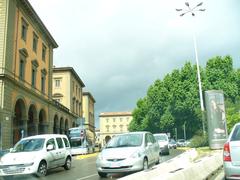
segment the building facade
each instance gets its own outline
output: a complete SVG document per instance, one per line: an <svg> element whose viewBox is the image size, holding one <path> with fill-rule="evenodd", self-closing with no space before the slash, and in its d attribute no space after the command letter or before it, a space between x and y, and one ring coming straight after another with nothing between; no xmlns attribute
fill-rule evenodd
<svg viewBox="0 0 240 180"><path fill-rule="evenodd" d="M73 126L76 116L70 110L52 99L52 77L53 55L53 49L59 47L43 23L27 0L0 0L0 149L10 148L22 137L36 134L51 133L65 133L68 127Z"/></svg>
<svg viewBox="0 0 240 180"><path fill-rule="evenodd" d="M105 113L100 113L99 117L100 125L100 141L102 146L103 146L114 136L118 134L124 133L128 132L128 126L132 119L132 113L130 112L103 112Z"/></svg>
<svg viewBox="0 0 240 180"><path fill-rule="evenodd" d="M53 70L53 84L52 89L53 95L53 99L57 101L66 107L74 114L78 117L82 117L83 113L82 114L83 90L82 90L85 86L84 84L78 75L72 67L57 67L59 68L54 67Z"/></svg>
<svg viewBox="0 0 240 180"><path fill-rule="evenodd" d="M83 92L83 111L84 125L86 130L90 137L93 143L95 140L95 123L94 108L95 100L90 92Z"/></svg>

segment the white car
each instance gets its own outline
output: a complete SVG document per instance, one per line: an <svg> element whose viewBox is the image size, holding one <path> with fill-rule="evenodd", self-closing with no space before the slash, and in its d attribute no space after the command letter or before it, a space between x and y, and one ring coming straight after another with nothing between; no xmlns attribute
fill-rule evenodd
<svg viewBox="0 0 240 180"><path fill-rule="evenodd" d="M165 154L169 155L169 139L166 133L156 133L158 134L154 134L155 139L156 139L159 144L161 152L161 154Z"/></svg>
<svg viewBox="0 0 240 180"><path fill-rule="evenodd" d="M240 175L240 123L237 123L233 128L225 144L224 143L223 156L223 166L225 175L225 179L239 179Z"/></svg>
<svg viewBox="0 0 240 180"><path fill-rule="evenodd" d="M49 134L45 135L40 135L32 136L25 138L21 139L10 151L10 152L1 157L0 164L0 176L7 178L12 179L12 176L16 175L35 174L40 177L46 175L48 169L62 166L68 171L71 167L72 158L70 151L70 144L68 140L66 135L54 134Z"/></svg>
<svg viewBox="0 0 240 180"><path fill-rule="evenodd" d="M160 160L160 151L159 146L152 134L149 132L133 132L129 133L126 133L119 135L113 137L104 148L98 156L96 161L96 165L99 176L106 177L108 173L116 173L133 172L143 170L148 168L150 164L158 164Z"/></svg>

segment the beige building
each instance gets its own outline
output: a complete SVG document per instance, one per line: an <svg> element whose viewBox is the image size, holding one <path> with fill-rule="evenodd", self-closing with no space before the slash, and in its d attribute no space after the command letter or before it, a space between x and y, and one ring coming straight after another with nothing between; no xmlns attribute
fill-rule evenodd
<svg viewBox="0 0 240 180"><path fill-rule="evenodd" d="M82 90L85 86L84 84L78 75L72 67L57 67L59 68L54 67L53 70L53 85L52 87L53 99L57 101L69 109L71 113L73 113L78 117L82 117L82 109L83 95Z"/></svg>
<svg viewBox="0 0 240 180"><path fill-rule="evenodd" d="M52 77L53 55L53 49L59 47L41 20L27 0L0 0L0 149L10 148L23 136L47 133L65 133L67 129L75 124L76 115L71 113L68 108L52 100Z"/></svg>
<svg viewBox="0 0 240 180"><path fill-rule="evenodd" d="M109 140L110 139L115 135L123 133L128 132L128 126L132 119L132 113L130 112L103 112L105 113L100 113L99 117L100 125L100 141L102 146L106 144Z"/></svg>
<svg viewBox="0 0 240 180"><path fill-rule="evenodd" d="M85 121L84 122L85 129L86 129L88 134L92 141L93 143L95 140L95 125L94 108L95 100L90 92L83 92L83 117Z"/></svg>

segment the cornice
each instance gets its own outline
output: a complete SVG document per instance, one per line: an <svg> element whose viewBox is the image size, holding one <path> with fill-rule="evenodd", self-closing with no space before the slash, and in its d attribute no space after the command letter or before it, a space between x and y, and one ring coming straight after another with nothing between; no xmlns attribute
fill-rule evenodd
<svg viewBox="0 0 240 180"><path fill-rule="evenodd" d="M122 116L120 117L125 116L132 116L132 113L130 112L102 112L104 113L100 113L99 117L119 117Z"/></svg>
<svg viewBox="0 0 240 180"><path fill-rule="evenodd" d="M19 2L20 6L25 12L34 23L36 23L36 24L43 33L44 33L51 43L53 47L53 48L57 48L58 46L58 45L46 27L31 5L28 0L16 0Z"/></svg>
<svg viewBox="0 0 240 180"><path fill-rule="evenodd" d="M90 92L83 92L83 96L87 96L90 97L90 98L93 102L94 104L96 102L94 98Z"/></svg>
<svg viewBox="0 0 240 180"><path fill-rule="evenodd" d="M53 67L53 74L59 72L71 72L71 73L77 80L81 85L83 87L85 87L85 85L74 69L71 67Z"/></svg>

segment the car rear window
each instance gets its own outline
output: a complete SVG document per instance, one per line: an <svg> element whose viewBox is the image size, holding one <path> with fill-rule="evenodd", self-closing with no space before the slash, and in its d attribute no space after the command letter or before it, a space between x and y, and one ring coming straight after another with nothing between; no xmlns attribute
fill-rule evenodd
<svg viewBox="0 0 240 180"><path fill-rule="evenodd" d="M231 141L240 141L240 125L237 125L235 128L231 138Z"/></svg>

